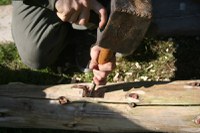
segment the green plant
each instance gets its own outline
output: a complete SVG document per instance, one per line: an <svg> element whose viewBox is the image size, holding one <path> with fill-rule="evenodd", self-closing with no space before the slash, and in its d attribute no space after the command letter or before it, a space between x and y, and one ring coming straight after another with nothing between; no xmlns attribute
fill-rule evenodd
<svg viewBox="0 0 200 133"><path fill-rule="evenodd" d="M11 4L11 0L0 0L0 5L4 5Z"/></svg>

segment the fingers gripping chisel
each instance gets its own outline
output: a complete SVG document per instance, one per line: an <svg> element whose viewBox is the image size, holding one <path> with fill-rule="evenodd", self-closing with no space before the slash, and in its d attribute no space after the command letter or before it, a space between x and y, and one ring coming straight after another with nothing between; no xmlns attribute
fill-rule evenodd
<svg viewBox="0 0 200 133"><path fill-rule="evenodd" d="M109 49L103 48L101 48L98 59L98 64L102 64L101 65L106 63L110 61L111 59L112 57L113 59L114 53L114 52ZM96 86L95 82L93 80L90 92L89 97L93 97L94 95L95 90Z"/></svg>

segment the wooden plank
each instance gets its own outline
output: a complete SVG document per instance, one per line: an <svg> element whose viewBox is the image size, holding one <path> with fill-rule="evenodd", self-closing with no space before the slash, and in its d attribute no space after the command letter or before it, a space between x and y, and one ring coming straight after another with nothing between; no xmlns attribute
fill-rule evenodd
<svg viewBox="0 0 200 133"><path fill-rule="evenodd" d="M140 82L130 83L112 84L100 87L99 88L98 92L105 92L103 97L88 98L83 95L85 92L77 84L75 89L74 84L66 85L44 86L18 84L0 85L0 127L35 128L47 128L60 129L85 131L106 132L140 132L148 131L171 132L200 132L200 87L199 85L200 81L178 81L169 83L165 82ZM131 94L135 93L139 95L138 99L134 100L127 99L127 95ZM69 100L67 103L60 103L60 97L64 97ZM130 102L136 102L137 106L133 108L130 104ZM88 86L91 84L87 83L83 84Z"/></svg>

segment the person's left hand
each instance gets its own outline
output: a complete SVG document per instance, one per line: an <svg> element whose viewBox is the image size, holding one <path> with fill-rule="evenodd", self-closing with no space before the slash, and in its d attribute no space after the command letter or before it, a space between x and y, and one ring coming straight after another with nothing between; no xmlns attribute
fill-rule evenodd
<svg viewBox="0 0 200 133"><path fill-rule="evenodd" d="M90 52L91 57L90 68L91 69L93 70L93 74L94 74L93 80L96 85L105 85L107 81L107 77L110 72L115 69L116 65L116 60L115 56L112 57L110 61L104 64L98 64L98 59L101 48L100 47L96 45L97 46L92 47L91 50L91 54Z"/></svg>

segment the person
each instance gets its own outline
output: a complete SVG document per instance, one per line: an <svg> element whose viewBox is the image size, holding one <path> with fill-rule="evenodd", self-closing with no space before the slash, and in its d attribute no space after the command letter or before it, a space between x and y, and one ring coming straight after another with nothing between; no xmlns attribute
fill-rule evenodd
<svg viewBox="0 0 200 133"><path fill-rule="evenodd" d="M20 56L22 60L25 64L31 68L38 69L44 68L55 64L61 62L67 61L67 58L76 58L77 66L80 66L82 59L78 59L90 54L91 58L86 61L89 62L89 67L93 72L94 75L93 80L97 85L101 85L106 84L106 78L109 73L115 68L115 57L110 61L102 65L97 62L100 50L100 47L97 45L92 46L90 50L86 52L81 48L77 47L88 47L88 43L95 43L96 37L93 30L88 29L84 31L79 30L75 30L72 25L74 24L84 26L86 26L86 29L90 18L91 11L95 12L99 17L99 23L98 27L101 29L105 26L107 19L107 12L104 6L106 0L43 0L13 0L13 6L12 32L15 43ZM81 50L84 54L78 56L73 53L81 53Z"/></svg>

